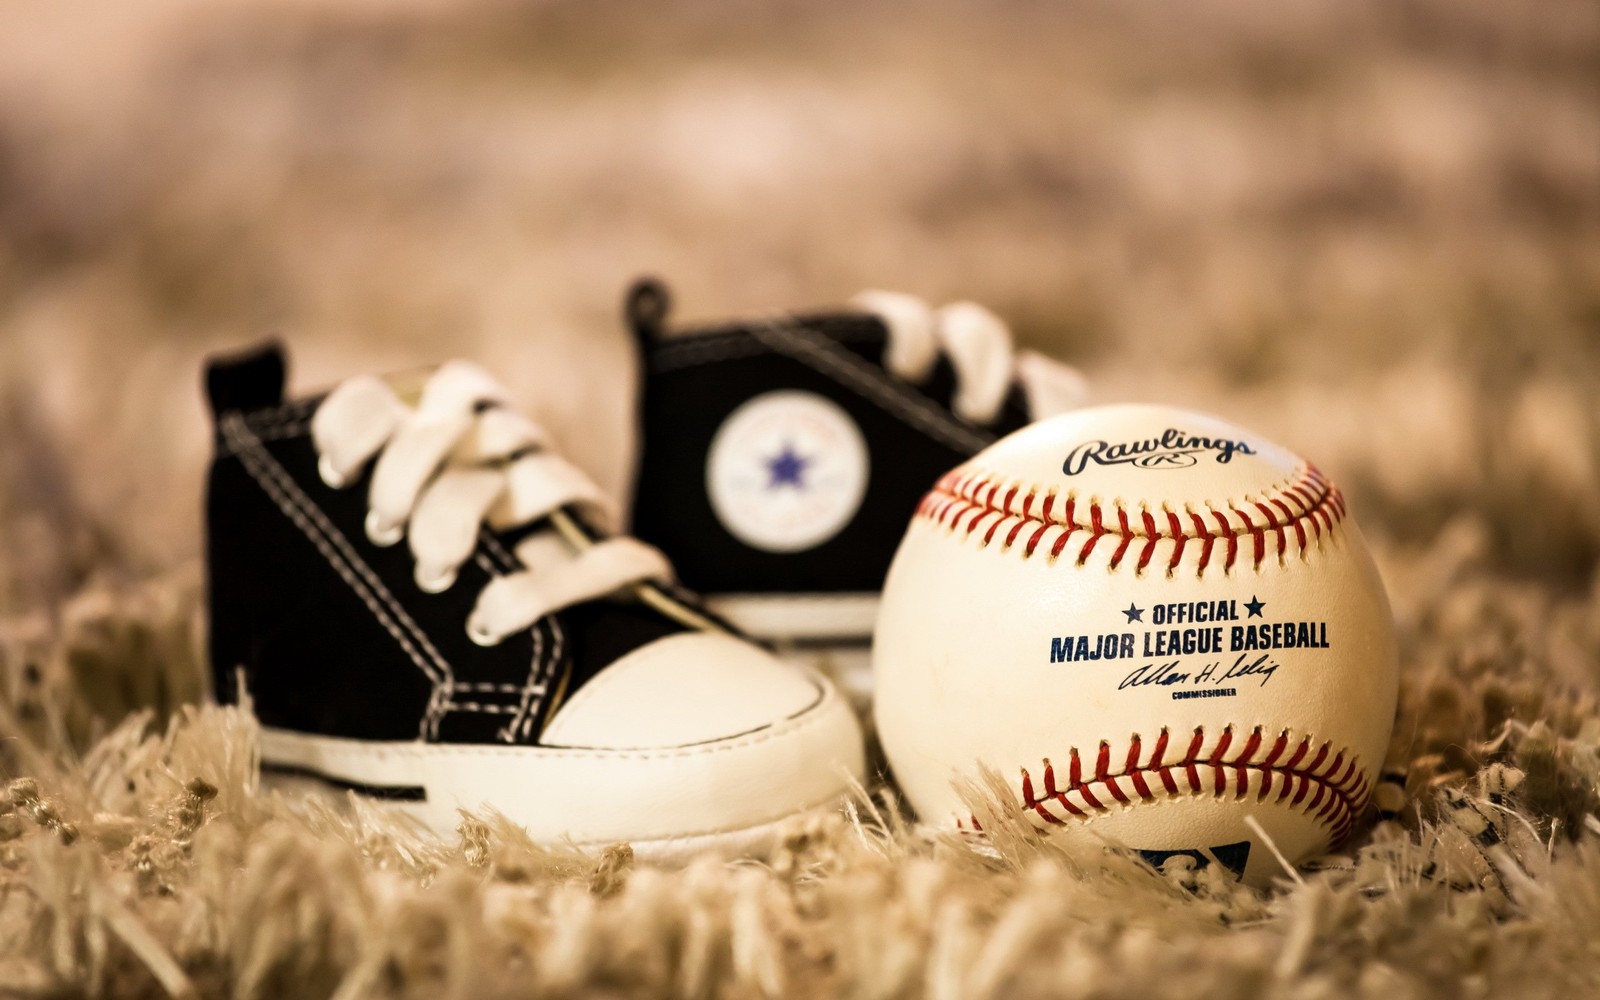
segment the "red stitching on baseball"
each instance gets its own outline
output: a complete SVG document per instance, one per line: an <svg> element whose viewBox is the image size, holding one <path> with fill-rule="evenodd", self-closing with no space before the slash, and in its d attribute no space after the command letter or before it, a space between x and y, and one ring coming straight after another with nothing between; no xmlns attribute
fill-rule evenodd
<svg viewBox="0 0 1600 1000"><path fill-rule="evenodd" d="M1104 536L1114 536L1117 543L1109 558L1109 568L1118 569L1138 540L1135 573L1142 573L1153 563L1156 545L1165 539L1174 543L1165 567L1169 573L1179 568L1189 540L1199 541L1198 572L1210 566L1221 542L1221 567L1228 572L1239 562L1240 536L1248 536L1253 550L1252 565L1257 569L1269 559L1268 532L1277 539L1275 557L1281 562L1289 552L1292 529L1294 549L1303 557L1312 544L1318 545L1347 514L1343 495L1315 467L1307 465L1290 481L1273 490L1273 496L1249 497L1222 510L1216 507L1186 508L1183 515L1163 505L1165 525L1151 510L1131 511L1119 503L1103 504L1091 499L1085 512L1071 493L1061 505L1054 490L1046 491L1036 509L1036 490L979 472L959 470L946 475L919 504L916 515L970 537L991 513L994 517L981 537L983 546L994 540L1002 522L1015 520L1004 535L1003 551L1019 546L1023 558L1034 556L1053 528L1059 532L1046 553L1052 563L1061 556L1073 534L1082 529L1088 533L1075 559L1080 564L1088 560Z"/></svg>
<svg viewBox="0 0 1600 1000"><path fill-rule="evenodd" d="M1018 535L1028 522L1022 519L1018 519L1016 523L1008 533L1002 547L1008 549L1013 546Z"/></svg>
<svg viewBox="0 0 1600 1000"><path fill-rule="evenodd" d="M1342 750L1334 752L1329 741L1317 746L1312 760L1303 766L1298 763L1313 751L1313 738L1303 736L1287 762L1276 764L1291 742L1287 729L1279 734L1262 760L1254 760L1264 742L1261 727L1254 727L1237 752L1228 754L1235 743L1233 726L1225 726L1214 747L1204 755L1205 730L1197 727L1182 757L1167 762L1168 732L1163 728L1148 761L1140 764L1141 738L1133 733L1125 755L1116 755L1108 741L1099 743L1092 775L1085 778L1078 748L1069 748L1069 769L1065 786L1059 785L1055 769L1048 759L1043 760L1042 794L1036 788L1028 769L1022 768L1020 786L1023 807L1050 825L1064 825L1069 817L1087 819L1135 801L1118 782L1130 784L1143 802L1156 799L1147 776L1155 775L1168 796L1210 794L1242 800L1251 794L1251 776L1257 777L1256 802L1268 802L1277 778L1278 792L1270 801L1281 804L1294 790L1287 806L1299 809L1330 830L1332 845L1345 838L1370 797L1370 786L1354 755ZM1183 776L1188 787L1181 791L1175 773ZM1210 769L1209 789L1199 771ZM1121 770L1111 771L1113 757L1120 761Z"/></svg>
<svg viewBox="0 0 1600 1000"><path fill-rule="evenodd" d="M1063 530L1052 547L1049 555L1049 559L1052 563L1058 558L1065 547L1074 529L1075 528L1069 527L1065 530ZM1024 557L1031 555L1031 550L1024 550ZM1042 527L1047 528L1051 526L1047 524Z"/></svg>
<svg viewBox="0 0 1600 1000"><path fill-rule="evenodd" d="M1122 540L1112 557L1111 567L1116 568L1120 563L1129 545L1136 536L1128 522L1127 512L1119 506L1116 510L1118 518L1119 530Z"/></svg>
<svg viewBox="0 0 1600 1000"><path fill-rule="evenodd" d="M1001 518L996 518L990 526L983 539L983 544L987 545L991 543L993 539L996 530L1005 518Z"/></svg>

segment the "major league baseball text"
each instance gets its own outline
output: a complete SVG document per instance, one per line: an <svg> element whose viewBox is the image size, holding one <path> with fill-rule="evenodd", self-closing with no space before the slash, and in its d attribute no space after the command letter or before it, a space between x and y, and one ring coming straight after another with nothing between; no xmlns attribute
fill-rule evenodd
<svg viewBox="0 0 1600 1000"><path fill-rule="evenodd" d="M1242 608L1248 618L1265 618L1266 603L1253 595L1249 601L1211 600L1157 604L1144 609L1135 604L1120 612L1129 623L1143 623L1147 614L1151 625L1164 626L1195 622L1195 626L1050 637L1048 655L1050 663L1081 664L1097 661L1147 659L1120 678L1118 690L1151 686L1172 689L1172 699L1233 697L1239 692L1230 682L1252 682L1264 687L1284 665L1274 651L1330 649L1327 621L1306 620L1217 625L1212 622L1239 622Z"/></svg>

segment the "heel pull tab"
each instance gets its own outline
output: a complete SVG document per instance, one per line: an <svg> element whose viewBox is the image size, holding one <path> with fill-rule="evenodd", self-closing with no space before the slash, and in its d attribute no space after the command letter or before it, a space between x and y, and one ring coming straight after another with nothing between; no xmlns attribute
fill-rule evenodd
<svg viewBox="0 0 1600 1000"><path fill-rule="evenodd" d="M652 276L644 276L635 281L626 294L624 312L628 326L643 347L648 347L661 338L671 306L671 296L665 284Z"/></svg>
<svg viewBox="0 0 1600 1000"><path fill-rule="evenodd" d="M269 340L254 347L235 353L213 356L208 359L205 370L205 388L214 418L230 411L252 411L282 404L286 378L286 360L282 343L276 340Z"/></svg>

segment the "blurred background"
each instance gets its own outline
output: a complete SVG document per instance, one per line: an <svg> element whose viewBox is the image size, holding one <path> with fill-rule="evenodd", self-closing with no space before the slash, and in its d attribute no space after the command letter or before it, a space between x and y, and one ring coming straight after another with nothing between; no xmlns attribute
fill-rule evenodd
<svg viewBox="0 0 1600 1000"><path fill-rule="evenodd" d="M1391 562L1451 524L1474 535L1503 570L1557 590L1589 587L1600 546L1600 7L1591 0L1244 0L1032 2L538 3L503 0L139 0L7 0L0 8L0 611L44 606L96 579L135 578L194 565L208 429L198 389L202 357L277 332L290 344L293 385L312 390L350 375L467 355L489 367L609 489L626 482L634 368L618 318L624 285L642 271L663 276L688 320L835 303L868 286L984 302L1010 320L1019 340L1084 367L1105 399L1171 400L1242 421L1312 457L1350 490L1358 518Z"/></svg>

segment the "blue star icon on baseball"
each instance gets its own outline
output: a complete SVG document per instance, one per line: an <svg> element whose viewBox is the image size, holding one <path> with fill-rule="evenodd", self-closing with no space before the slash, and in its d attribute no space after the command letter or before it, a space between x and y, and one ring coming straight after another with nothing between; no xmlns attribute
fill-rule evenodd
<svg viewBox="0 0 1600 1000"><path fill-rule="evenodd" d="M1251 601L1245 603L1244 606L1249 613L1248 617L1262 617L1262 609L1265 603L1261 601L1253 594Z"/></svg>
<svg viewBox="0 0 1600 1000"><path fill-rule="evenodd" d="M1122 612L1127 617L1127 623L1142 622L1142 609L1138 608L1135 604L1130 603L1130 607Z"/></svg>
<svg viewBox="0 0 1600 1000"><path fill-rule="evenodd" d="M796 452L792 444L786 442L779 453L765 460L769 476L767 489L772 490L787 486L791 486L797 489L805 489L804 473L813 460Z"/></svg>

